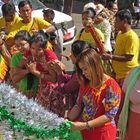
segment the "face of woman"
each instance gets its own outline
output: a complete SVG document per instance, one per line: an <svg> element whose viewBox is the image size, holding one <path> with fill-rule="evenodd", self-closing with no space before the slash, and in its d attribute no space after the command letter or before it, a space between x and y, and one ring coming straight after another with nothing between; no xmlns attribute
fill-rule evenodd
<svg viewBox="0 0 140 140"><path fill-rule="evenodd" d="M79 62L79 67L82 71L82 74L89 80L91 85L94 86L97 80L97 75L95 69L96 68L90 68L92 67L87 64L88 63ZM94 83L91 83L93 79L91 78L94 77Z"/></svg>
<svg viewBox="0 0 140 140"><path fill-rule="evenodd" d="M31 51L33 58L38 59L44 55L44 50L40 47L40 43L39 42L35 42L33 43L32 43L31 47Z"/></svg>
<svg viewBox="0 0 140 140"><path fill-rule="evenodd" d="M19 39L16 39L15 41L15 45L18 50L23 54L28 50L29 50L29 43L27 41Z"/></svg>
<svg viewBox="0 0 140 140"><path fill-rule="evenodd" d="M87 64L80 62L79 63L79 68L82 70L82 74L89 80L91 80L91 76L90 78L91 73L89 68Z"/></svg>
<svg viewBox="0 0 140 140"><path fill-rule="evenodd" d="M87 28L88 29L93 23L93 22L92 18L87 15L89 14L83 14L82 17L82 23L85 29Z"/></svg>
<svg viewBox="0 0 140 140"><path fill-rule="evenodd" d="M100 15L96 17L94 23L97 24L101 23L103 20L102 15L101 17Z"/></svg>
<svg viewBox="0 0 140 140"><path fill-rule="evenodd" d="M19 11L20 15L25 22L30 22L32 18L32 7L31 9L30 5L26 4L23 8L22 6Z"/></svg>

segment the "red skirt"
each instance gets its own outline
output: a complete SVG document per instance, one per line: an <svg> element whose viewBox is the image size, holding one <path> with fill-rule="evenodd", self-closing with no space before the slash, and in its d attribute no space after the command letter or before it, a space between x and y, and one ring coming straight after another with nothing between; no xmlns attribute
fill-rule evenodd
<svg viewBox="0 0 140 140"><path fill-rule="evenodd" d="M116 140L116 126L111 124L111 123L108 124L103 126L97 127L92 130L82 130L81 132L83 139L84 140Z"/></svg>
<svg viewBox="0 0 140 140"><path fill-rule="evenodd" d="M140 140L140 113L137 113L130 111L129 116L128 124L128 128L126 136L126 140Z"/></svg>

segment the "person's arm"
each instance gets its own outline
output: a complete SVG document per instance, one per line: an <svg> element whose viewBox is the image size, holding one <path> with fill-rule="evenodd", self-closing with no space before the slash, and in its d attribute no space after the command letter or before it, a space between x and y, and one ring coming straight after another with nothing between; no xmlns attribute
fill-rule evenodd
<svg viewBox="0 0 140 140"><path fill-rule="evenodd" d="M103 103L105 108L105 112L104 114L100 116L95 119L91 120L87 122L72 122L72 128L70 129L75 130L81 130L85 129L92 128L103 125L108 122L111 122L115 117L117 113L119 107L120 101L120 95L121 97L120 89L116 87L115 89L115 87L113 88L114 87L107 89L105 95L105 99L104 97Z"/></svg>
<svg viewBox="0 0 140 140"><path fill-rule="evenodd" d="M36 62L32 63L27 65L29 71L36 76L41 79L47 80L47 81L55 83L56 81L56 75L55 71L53 71L50 67L49 70L45 73L46 72L41 72L36 69Z"/></svg>
<svg viewBox="0 0 140 140"><path fill-rule="evenodd" d="M131 61L134 55L127 55L129 54L122 55L118 56L120 55L114 55L106 53L102 55L103 59L108 59L106 60L111 59L117 61L125 62L130 61Z"/></svg>
<svg viewBox="0 0 140 140"><path fill-rule="evenodd" d="M68 112L68 119L72 121L78 118L82 110L83 106L83 104L82 99L85 88L81 87L80 86L79 93L76 103L72 109Z"/></svg>
<svg viewBox="0 0 140 140"><path fill-rule="evenodd" d="M73 76L68 75L70 76L66 75L65 74L65 79L64 78L64 76L60 75L62 76L59 75L57 79L57 81L59 85L57 89L59 92L65 95L68 94L73 93L73 91L77 91L79 88L79 84L78 79L76 75L76 74L77 73L73 74ZM66 80L64 81L62 81L61 77L62 79L63 76L63 80Z"/></svg>
<svg viewBox="0 0 140 140"><path fill-rule="evenodd" d="M75 105L74 106L70 111L69 113L68 111L68 119L72 121L76 119L80 114L81 110L81 109L77 104Z"/></svg>
<svg viewBox="0 0 140 140"><path fill-rule="evenodd" d="M28 74L30 72L26 69L16 68L11 68L11 78L13 82L13 83L17 83L18 82Z"/></svg>
<svg viewBox="0 0 140 140"><path fill-rule="evenodd" d="M1 38L0 41L0 49L4 58L8 65L10 65L10 62L11 56L9 52L5 46Z"/></svg>
<svg viewBox="0 0 140 140"><path fill-rule="evenodd" d="M51 25L49 26L48 27L44 29L44 31L49 33L50 32L54 32L56 30L55 26Z"/></svg>
<svg viewBox="0 0 140 140"><path fill-rule="evenodd" d="M111 121L112 120L105 115L103 115L93 120L86 122L71 122L72 126L71 129L74 130L79 130L90 129L95 127L100 126L106 123Z"/></svg>
<svg viewBox="0 0 140 140"><path fill-rule="evenodd" d="M114 55L108 54L103 54L103 58L107 59L111 59L117 61L125 62L130 61L133 59L134 55L136 55L138 51L139 46L139 42L138 37L134 39L132 36L128 36L127 39L126 43L122 45L125 45L123 46L124 50L124 54L120 55L118 55L112 54Z"/></svg>
<svg viewBox="0 0 140 140"><path fill-rule="evenodd" d="M14 58L14 55L11 59L11 77L14 83L17 83L18 82L23 78L29 73L28 69L26 68L27 60L23 57L20 61L16 62L18 64L14 65L14 60L13 62Z"/></svg>

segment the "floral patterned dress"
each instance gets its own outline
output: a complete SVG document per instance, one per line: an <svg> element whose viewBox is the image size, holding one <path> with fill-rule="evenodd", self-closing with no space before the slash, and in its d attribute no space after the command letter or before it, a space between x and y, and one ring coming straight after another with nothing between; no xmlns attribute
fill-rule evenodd
<svg viewBox="0 0 140 140"><path fill-rule="evenodd" d="M90 130L83 130L81 131L83 138L83 140L115 140L116 138L116 127L114 119L119 107L121 95L121 90L116 81L111 78L110 78L103 83L103 85L97 88L93 88L89 87L83 88L82 89L78 98L77 103L80 108L82 108L82 111L79 119L81 120L79 121L85 122L99 117L100 116L105 115L113 121L106 123L105 124L94 128Z"/></svg>
<svg viewBox="0 0 140 140"><path fill-rule="evenodd" d="M58 115L59 116L63 117L65 112L64 96L62 94L61 95L59 91L55 90L56 87L58 87L58 83L53 83L45 79L40 79L39 84L39 88L38 93L36 98L37 100L37 102L50 111ZM58 60L58 59L54 52L50 50L46 50L46 52L45 56L46 60L45 62L41 64L39 63L37 64L37 68L40 72L46 74L44 73L48 74L51 72L48 70L44 70L43 65L46 65L46 63L52 60Z"/></svg>

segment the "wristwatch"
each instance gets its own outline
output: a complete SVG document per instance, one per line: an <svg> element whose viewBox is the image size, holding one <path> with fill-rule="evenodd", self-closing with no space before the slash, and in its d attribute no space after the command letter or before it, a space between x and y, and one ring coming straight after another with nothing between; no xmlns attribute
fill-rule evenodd
<svg viewBox="0 0 140 140"><path fill-rule="evenodd" d="M86 123L86 130L91 130L90 126L89 125L88 120Z"/></svg>

